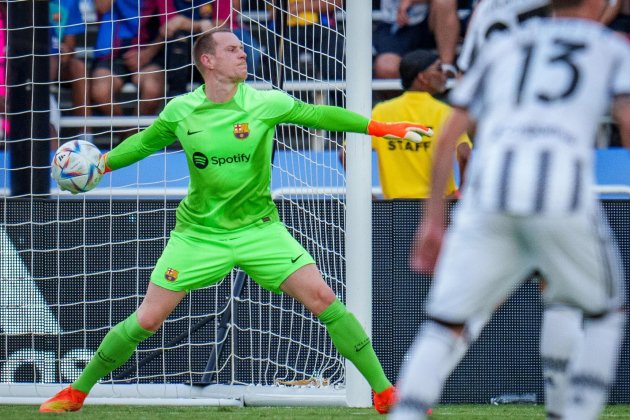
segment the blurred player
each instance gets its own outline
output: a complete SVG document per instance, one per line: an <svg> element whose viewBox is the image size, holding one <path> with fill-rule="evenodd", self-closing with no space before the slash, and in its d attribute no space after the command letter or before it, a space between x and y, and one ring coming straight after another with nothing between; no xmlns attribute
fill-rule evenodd
<svg viewBox="0 0 630 420"><path fill-rule="evenodd" d="M355 132L373 135L420 140L431 131L417 124L375 122L339 107L311 105L298 101L281 91L258 91L242 83L247 76L246 55L238 38L227 29L214 29L199 37L193 48L194 61L206 83L194 91L171 100L151 126L120 144L104 157L106 169L113 170L130 165L179 140L187 156L190 175L189 192L177 209L176 226L152 273L145 297L137 311L111 329L79 378L40 407L41 412L63 412L79 410L88 393L98 380L126 362L141 342L154 334L188 291L220 282L237 264L264 288L277 293L286 293L305 305L325 326L339 353L351 361L364 376L374 391L374 406L380 412L387 412L394 401L394 389L385 375L367 334L357 320L336 297L333 291L324 281L312 257L290 234L281 222L270 192L272 142L276 124L291 123L319 129Z"/></svg>
<svg viewBox="0 0 630 420"><path fill-rule="evenodd" d="M444 231L444 202L436 195L431 197L411 262L415 270L436 272L427 307L428 319L413 346L399 383L400 401L391 417L395 419L424 418L424 409L437 402L444 382L480 331L471 321L486 317L534 270L538 268L549 283L543 294L546 303L574 306L584 312L584 337L568 363L569 387L560 412L548 413L550 418L595 419L600 413L615 372L625 313L621 283L623 278L616 249L591 190L593 181L593 147L600 120L611 109L620 129L624 146L630 148L630 46L596 21L608 6L606 0L553 0L554 19L538 19L489 45L450 97L456 109L437 144L432 189L442 191L450 171L456 140L473 121L477 121L476 153L469 167L468 180L458 212L440 253ZM562 362L549 359L548 364Z"/></svg>
<svg viewBox="0 0 630 420"><path fill-rule="evenodd" d="M544 381L546 410L548 417L553 418L555 413L562 412L568 383L566 367L576 345L582 339L582 314L579 309L566 305L554 304L545 306L543 314L540 344ZM483 0L476 7L467 32L457 64L463 72L469 70L475 59L483 49L488 47L490 42L510 33L532 17L548 17L551 11L549 0ZM535 276L542 290L546 286L543 278L538 271Z"/></svg>

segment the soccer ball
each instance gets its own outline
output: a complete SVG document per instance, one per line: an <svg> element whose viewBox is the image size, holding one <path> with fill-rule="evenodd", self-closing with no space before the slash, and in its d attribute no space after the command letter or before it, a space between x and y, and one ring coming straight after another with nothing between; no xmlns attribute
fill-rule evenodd
<svg viewBox="0 0 630 420"><path fill-rule="evenodd" d="M80 140L75 140L63 144L56 150L52 163L52 167L51 174L61 189L75 194L88 191L92 189L99 183L104 171L104 163L101 159L101 154L98 148L92 144L88 142Z"/></svg>

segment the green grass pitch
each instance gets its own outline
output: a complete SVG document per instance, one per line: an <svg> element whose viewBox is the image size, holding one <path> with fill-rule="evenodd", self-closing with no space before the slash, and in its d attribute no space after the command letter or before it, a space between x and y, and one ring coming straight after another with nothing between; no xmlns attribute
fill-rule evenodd
<svg viewBox="0 0 630 420"><path fill-rule="evenodd" d="M37 406L19 405L0 405L0 420L17 419L42 419L47 417L57 419L66 418L70 420L89 419L120 419L129 420L144 419L148 420L161 419L167 420L178 419L192 420L197 419L272 419L276 420L311 419L321 420L332 419L387 419L379 415L372 409L362 409L335 407L249 407L239 408L235 407L165 406L117 406L87 405L79 412L71 413L61 416L53 414L39 414ZM431 419L460 420L508 419L512 420L527 419L544 419L544 408L539 405L463 405L442 405L435 408ZM630 405L612 405L607 407L602 417L604 419L630 419Z"/></svg>

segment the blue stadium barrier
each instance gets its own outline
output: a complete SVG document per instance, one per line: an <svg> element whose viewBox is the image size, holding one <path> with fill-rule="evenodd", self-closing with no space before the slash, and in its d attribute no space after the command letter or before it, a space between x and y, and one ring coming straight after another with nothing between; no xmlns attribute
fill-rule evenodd
<svg viewBox="0 0 630 420"><path fill-rule="evenodd" d="M610 184L619 184L630 185L630 151L622 148L612 148L606 149L597 150L596 172L597 182L599 184L605 185Z"/></svg>

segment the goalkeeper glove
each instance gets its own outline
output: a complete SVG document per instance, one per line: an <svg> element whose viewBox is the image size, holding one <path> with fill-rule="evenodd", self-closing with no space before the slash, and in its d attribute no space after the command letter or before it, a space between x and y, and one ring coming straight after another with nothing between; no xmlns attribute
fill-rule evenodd
<svg viewBox="0 0 630 420"><path fill-rule="evenodd" d="M433 135L432 129L422 125L407 122L385 123L371 120L368 125L368 134L373 136L391 139L406 139L418 143L422 141L422 135L429 136Z"/></svg>
<svg viewBox="0 0 630 420"><path fill-rule="evenodd" d="M107 163L107 153L105 153L100 156L98 164L98 170L101 175L112 171L111 170L108 166Z"/></svg>

